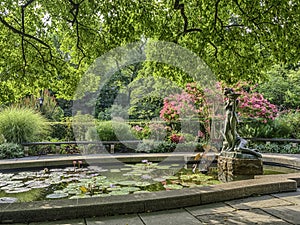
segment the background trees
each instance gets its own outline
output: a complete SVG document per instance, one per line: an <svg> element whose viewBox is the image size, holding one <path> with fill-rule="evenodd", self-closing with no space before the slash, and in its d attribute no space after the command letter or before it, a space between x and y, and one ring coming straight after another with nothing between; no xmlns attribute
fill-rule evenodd
<svg viewBox="0 0 300 225"><path fill-rule="evenodd" d="M63 1L57 0L50 1L34 0L7 0L0 3L0 71L1 75L0 102L3 103L16 100L25 94L36 93L42 89L50 89L55 92L57 97L68 99L72 99L74 90L80 78L90 64L98 57L115 47L139 40L143 37L174 42L194 52L206 62L219 79L231 83L241 80L259 81L266 77L260 72L276 63L287 63L294 64L299 62L298 45L300 36L298 27L300 19L299 2L291 0L278 0L266 1L262 0L244 1L235 0L225 1L215 0L211 1L183 0L136 0L128 1L116 0L112 1L76 0ZM163 74L164 70L158 66L157 73Z"/></svg>

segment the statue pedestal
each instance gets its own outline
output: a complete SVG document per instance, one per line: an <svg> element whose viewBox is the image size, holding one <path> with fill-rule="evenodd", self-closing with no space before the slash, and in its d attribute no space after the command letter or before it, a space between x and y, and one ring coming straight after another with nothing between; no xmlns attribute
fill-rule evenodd
<svg viewBox="0 0 300 225"><path fill-rule="evenodd" d="M255 175L262 175L263 173L263 166L262 159L249 154L247 154L236 152L222 152L218 157L218 179L223 182L226 182L238 180L250 179L254 178Z"/></svg>

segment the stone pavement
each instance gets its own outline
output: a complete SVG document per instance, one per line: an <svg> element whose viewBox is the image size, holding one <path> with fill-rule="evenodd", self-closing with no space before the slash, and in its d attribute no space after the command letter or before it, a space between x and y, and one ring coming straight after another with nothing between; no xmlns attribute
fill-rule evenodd
<svg viewBox="0 0 300 225"><path fill-rule="evenodd" d="M272 225L283 224L300 224L300 189L298 188L296 192L291 192L253 197L203 205L163 211L136 214L120 215L107 217L85 218L70 220L47 222L29 223L29 225L182 225L205 224L228 224L237 225L260 224L268 224ZM16 224L19 225L25 225L23 224Z"/></svg>

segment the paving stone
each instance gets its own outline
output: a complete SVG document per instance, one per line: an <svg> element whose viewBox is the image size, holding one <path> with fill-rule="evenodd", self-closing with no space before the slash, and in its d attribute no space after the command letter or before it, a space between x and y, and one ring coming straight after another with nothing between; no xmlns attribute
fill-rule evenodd
<svg viewBox="0 0 300 225"><path fill-rule="evenodd" d="M86 224L89 225L129 225L144 225L144 224L136 213L131 215L122 215L107 217L100 217L90 218L86 218Z"/></svg>
<svg viewBox="0 0 300 225"><path fill-rule="evenodd" d="M294 204L299 205L300 208L300 190L296 192L289 192L285 193L273 194L272 196L285 200Z"/></svg>
<svg viewBox="0 0 300 225"><path fill-rule="evenodd" d="M224 203L215 203L213 204L209 204L192 207L185 208L192 214L192 215L197 216L209 214L214 214L219 213L230 212L235 210L237 210L229 206Z"/></svg>
<svg viewBox="0 0 300 225"><path fill-rule="evenodd" d="M85 225L84 219L75 219L73 220L67 220L55 221L43 222L39 222L29 223L29 225Z"/></svg>
<svg viewBox="0 0 300 225"><path fill-rule="evenodd" d="M263 209L265 211L273 215L278 218L280 218L293 224L300 224L300 209L299 205L294 205L294 206L276 207L269 208Z"/></svg>
<svg viewBox="0 0 300 225"><path fill-rule="evenodd" d="M141 217L143 221L146 225L189 225L202 224L202 223L184 209L175 209L177 210L162 211L158 212L144 213L140 214Z"/></svg>
<svg viewBox="0 0 300 225"><path fill-rule="evenodd" d="M283 199L276 198L272 196L268 195L264 195L264 196L255 197L251 197L243 199L234 200L226 202L225 203L236 209L247 209L260 208L264 208L278 206L286 206L291 205L293 204Z"/></svg>
<svg viewBox="0 0 300 225"><path fill-rule="evenodd" d="M266 213L259 209L254 209L252 210L239 210L232 212L221 213L215 214L198 216L197 218L201 221L202 224L208 224L237 225L262 224L267 225L265 224L274 225L285 225L290 224L283 220L270 215Z"/></svg>

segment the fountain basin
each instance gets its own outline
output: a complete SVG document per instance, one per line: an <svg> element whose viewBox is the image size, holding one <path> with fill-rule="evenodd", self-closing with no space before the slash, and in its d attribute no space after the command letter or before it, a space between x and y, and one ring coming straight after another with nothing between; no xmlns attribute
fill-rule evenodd
<svg viewBox="0 0 300 225"><path fill-rule="evenodd" d="M252 196L277 193L281 192L296 191L300 184L300 173L293 173L291 174L286 174L262 176L258 176L250 180L237 181L215 185L178 190L162 191L140 194L91 198L85 199L67 199L51 201L41 201L25 203L0 204L0 223L12 223L42 221L77 218L84 217L103 216L121 214L146 212L177 208L205 204L230 200ZM274 155L263 155L264 162L270 162L280 164L289 165L295 167L300 167L300 162L299 158L292 156L282 156ZM185 162L192 155L182 154L173 154L167 156L162 154L156 154L152 155L148 154L135 156L139 160L147 158L151 161L155 161L154 157L162 159L173 155L173 161L181 161ZM35 167L39 164L46 166L53 164L57 165L58 160L54 158L45 160L41 159L32 161L33 165L28 162L19 164L26 168ZM67 156L59 162L74 160L75 157ZM124 160L128 160L133 161L133 157L120 156ZM11 162L5 165L11 165L14 160L5 160ZM83 160L82 156L75 156L79 159ZM24 158L17 161L24 162ZM6 169L13 167L7 166Z"/></svg>

